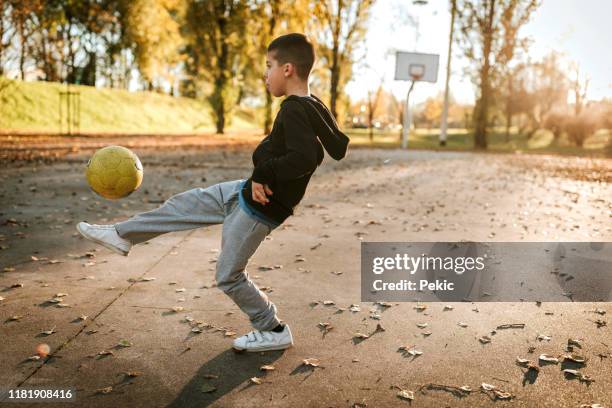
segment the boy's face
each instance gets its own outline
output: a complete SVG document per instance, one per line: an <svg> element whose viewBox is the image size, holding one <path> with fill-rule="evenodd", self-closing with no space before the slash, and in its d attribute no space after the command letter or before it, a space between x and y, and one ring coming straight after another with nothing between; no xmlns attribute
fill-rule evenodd
<svg viewBox="0 0 612 408"><path fill-rule="evenodd" d="M286 91L286 82L289 74L292 67L291 64L285 64L279 65L278 59L276 60L274 51L266 53L266 69L264 77L266 83L266 87L271 94L277 97L285 95Z"/></svg>

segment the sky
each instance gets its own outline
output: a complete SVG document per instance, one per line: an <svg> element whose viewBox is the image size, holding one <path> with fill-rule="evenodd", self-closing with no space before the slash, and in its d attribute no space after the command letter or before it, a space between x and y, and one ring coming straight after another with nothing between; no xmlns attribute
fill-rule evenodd
<svg viewBox="0 0 612 408"><path fill-rule="evenodd" d="M380 0L373 6L363 47L358 52L360 62L355 69L355 77L347 86L346 91L353 100L366 97L367 91L377 89L381 77L385 78L385 88L391 90L398 98L405 99L410 82L404 81L394 81L395 50L440 54L437 83L416 82L410 97L412 103L419 103L443 91L446 71L450 17L449 0L429 0L429 4L422 6L413 5L411 0ZM544 0L518 34L532 38L529 54L532 60L538 60L552 50L564 53L566 63L572 61L580 64L581 73L590 77L587 99L596 100L612 96L612 48L608 45L612 38L612 25L609 20L612 15L612 0ZM450 91L459 103L474 103L474 87L470 79L463 74L463 68L467 65L457 44L453 44ZM417 42L416 29L410 22L409 14L418 19L419 33Z"/></svg>

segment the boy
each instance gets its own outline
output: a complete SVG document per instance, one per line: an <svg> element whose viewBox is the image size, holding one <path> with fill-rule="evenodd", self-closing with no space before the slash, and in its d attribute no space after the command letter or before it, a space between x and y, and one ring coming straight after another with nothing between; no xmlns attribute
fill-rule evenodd
<svg viewBox="0 0 612 408"><path fill-rule="evenodd" d="M83 236L127 257L132 245L146 241L164 233L223 223L221 249L216 266L216 284L248 315L254 330L234 340L233 349L253 352L286 349L294 344L289 326L278 319L276 307L268 298L249 278L245 269L250 258L267 235L293 213L294 208L302 199L311 176L324 159L323 147L337 161L346 155L349 138L339 130L335 119L323 103L310 93L308 80L315 58L314 47L303 34L293 33L276 38L270 44L267 51L265 80L267 89L276 97L286 96L276 117L271 132L258 145L252 155L254 169L250 178L218 183L207 188L196 188L172 196L160 207L151 211L138 214L125 221L112 225L91 225L85 222L78 223L77 228Z"/></svg>

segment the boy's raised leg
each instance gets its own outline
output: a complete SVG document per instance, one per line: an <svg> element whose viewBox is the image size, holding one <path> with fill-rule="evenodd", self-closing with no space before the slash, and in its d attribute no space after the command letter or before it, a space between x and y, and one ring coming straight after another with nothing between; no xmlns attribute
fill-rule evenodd
<svg viewBox="0 0 612 408"><path fill-rule="evenodd" d="M215 184L206 188L195 188L172 196L159 207L153 210L137 214L125 221L117 223L114 226L120 237L128 240L133 244L144 242L164 233L197 228L209 225L221 224L228 213L230 207L238 198L240 180L234 180Z"/></svg>

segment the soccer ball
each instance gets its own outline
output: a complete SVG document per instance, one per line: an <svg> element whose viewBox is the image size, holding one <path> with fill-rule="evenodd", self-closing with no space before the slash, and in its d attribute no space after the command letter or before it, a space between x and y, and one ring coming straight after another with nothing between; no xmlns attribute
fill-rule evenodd
<svg viewBox="0 0 612 408"><path fill-rule="evenodd" d="M89 185L94 192L103 197L109 199L117 199L125 197L137 190L141 183L143 178L143 167L138 157L130 150L124 147L112 145L97 150L89 160L86 167L86 177Z"/></svg>

